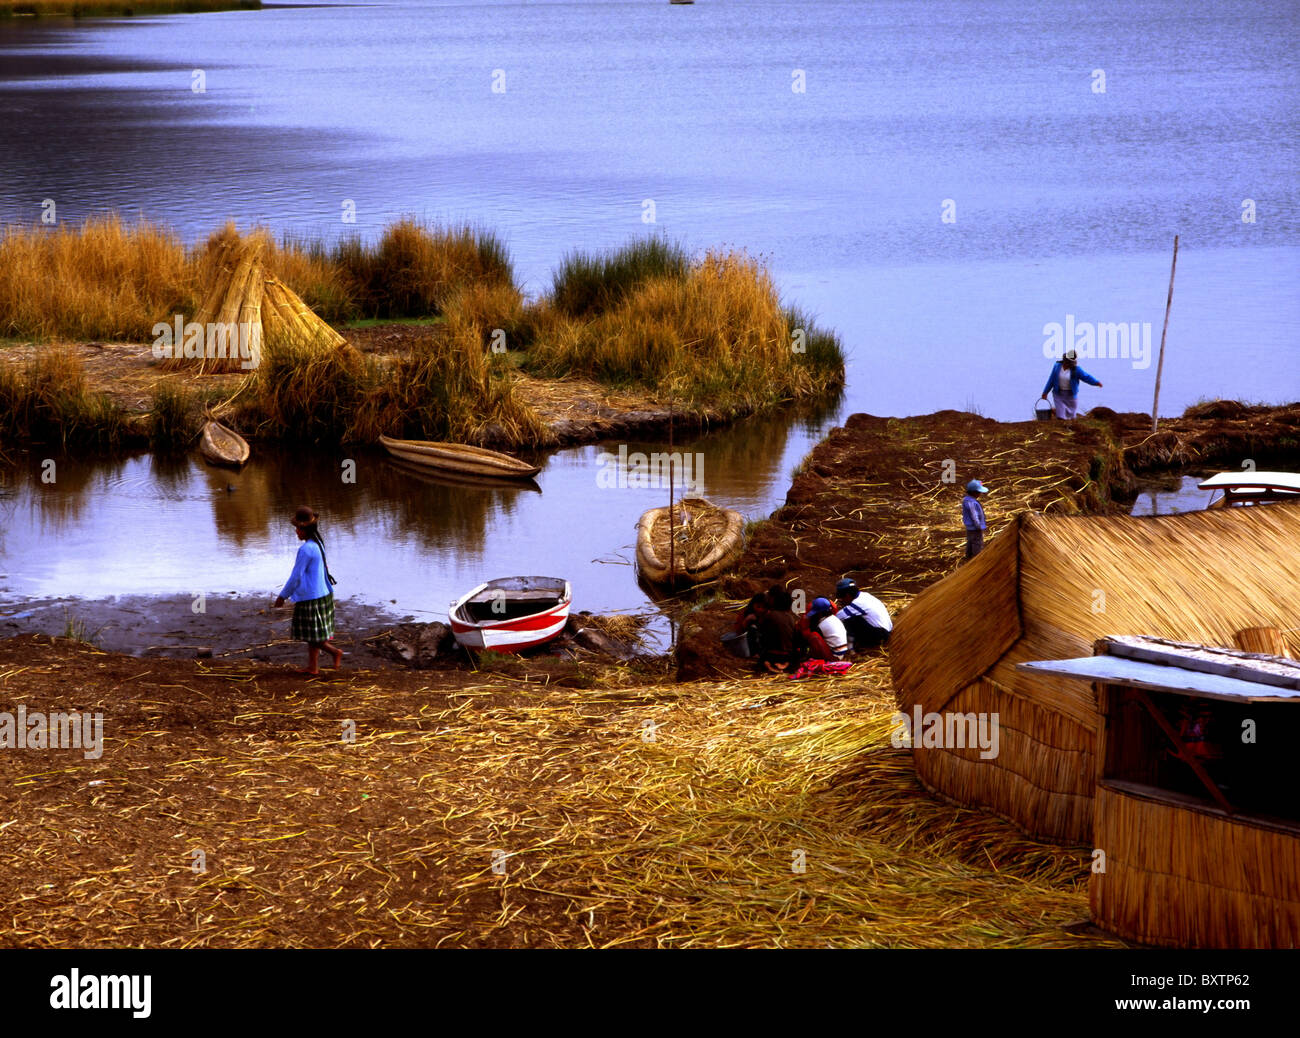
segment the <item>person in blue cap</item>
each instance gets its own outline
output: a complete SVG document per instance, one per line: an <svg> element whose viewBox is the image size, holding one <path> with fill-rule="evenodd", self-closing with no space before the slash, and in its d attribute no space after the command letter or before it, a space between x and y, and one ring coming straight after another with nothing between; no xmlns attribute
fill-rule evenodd
<svg viewBox="0 0 1300 1038"><path fill-rule="evenodd" d="M812 602L806 618L806 628L805 635L812 650L812 656L826 660L835 660L844 658L848 654L849 648L848 637L844 623L838 617L830 600L824 597L818 597Z"/></svg>
<svg viewBox="0 0 1300 1038"><path fill-rule="evenodd" d="M962 519L966 534L966 559L972 558L982 550L986 522L982 505L978 495L989 493L988 489L978 480L971 480L966 486L966 493L962 502Z"/></svg>

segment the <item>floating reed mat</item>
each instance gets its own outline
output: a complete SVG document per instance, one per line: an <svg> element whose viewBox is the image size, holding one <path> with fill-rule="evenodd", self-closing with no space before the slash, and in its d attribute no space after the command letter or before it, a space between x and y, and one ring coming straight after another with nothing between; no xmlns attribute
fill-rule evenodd
<svg viewBox="0 0 1300 1038"><path fill-rule="evenodd" d="M63 649L71 663L29 655L0 675L0 697L47 709L97 674L102 692L82 693L81 707L106 711L104 754L95 761L52 750L0 755L6 810L0 860L8 943L30 947L725 946L1070 946L1108 942L1063 929L1086 917L1085 853L1035 845L1000 822L933 801L911 779L908 754L890 747L892 698L881 662L865 661L843 678L636 685L627 671L610 671L594 689L561 688L494 675L353 674L307 683L257 667L127 659L78 647Z"/></svg>
<svg viewBox="0 0 1300 1038"><path fill-rule="evenodd" d="M215 245L206 263L207 285L200 306L189 322L204 329L204 348L200 357L175 355L161 362L163 370L186 370L203 374L249 372L259 364L263 346L311 351L340 348L346 340L308 307L286 284L264 272L263 256L269 245L264 235L256 234L243 238L228 236ZM213 338L208 330L227 329L225 339ZM179 355L181 344L173 344Z"/></svg>

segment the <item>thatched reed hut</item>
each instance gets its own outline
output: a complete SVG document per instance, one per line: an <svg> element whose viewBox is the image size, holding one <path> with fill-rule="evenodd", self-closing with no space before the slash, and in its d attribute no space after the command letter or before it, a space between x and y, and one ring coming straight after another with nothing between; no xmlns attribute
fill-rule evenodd
<svg viewBox="0 0 1300 1038"><path fill-rule="evenodd" d="M958 803L984 808L1007 818L1034 837L1083 845L1092 841L1099 705L1093 688L1058 676L1017 671L1018 663L1088 655L1096 639L1113 634L1151 635L1209 645L1233 646L1236 631L1267 626L1285 631L1290 654L1296 656L1300 601L1300 505L1274 505L1146 518L1122 516L1019 516L975 558L919 595L900 617L892 634L890 657L896 695L904 712L982 714L998 718L998 755L985 757L979 747L913 747L917 776L927 788Z"/></svg>
<svg viewBox="0 0 1300 1038"><path fill-rule="evenodd" d="M1153 944L1213 948L1300 948L1300 806L1294 795L1294 747L1300 738L1300 664L1288 659L1146 638L1109 638L1098 642L1092 657L1025 663L1021 669L1087 682L1097 695L1102 723L1098 735L1093 863L1089 887L1091 914L1095 923L1127 939Z"/></svg>

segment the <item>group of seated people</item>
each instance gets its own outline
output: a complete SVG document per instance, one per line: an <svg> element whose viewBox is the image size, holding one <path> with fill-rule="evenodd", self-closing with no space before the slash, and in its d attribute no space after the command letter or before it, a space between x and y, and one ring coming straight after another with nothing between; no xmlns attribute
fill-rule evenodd
<svg viewBox="0 0 1300 1038"><path fill-rule="evenodd" d="M750 656L757 657L761 669L774 673L793 672L805 659L842 660L852 652L859 652L882 645L888 640L892 626L892 620L885 606L875 597L860 590L852 579L844 578L837 583L833 600L823 597L816 598L802 616L793 611L793 597L786 588L776 585L751 599L735 625L735 632L747 635Z"/></svg>

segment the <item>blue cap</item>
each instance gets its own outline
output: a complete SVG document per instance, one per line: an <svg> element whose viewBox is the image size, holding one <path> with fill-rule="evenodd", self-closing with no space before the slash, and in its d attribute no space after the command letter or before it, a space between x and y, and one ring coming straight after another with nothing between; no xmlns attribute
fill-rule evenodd
<svg viewBox="0 0 1300 1038"><path fill-rule="evenodd" d="M983 485L979 480L971 480L966 486L967 493L989 493L988 488Z"/></svg>
<svg viewBox="0 0 1300 1038"><path fill-rule="evenodd" d="M829 600L824 597L818 597L812 603L811 610L816 613L832 611L832 606Z"/></svg>

